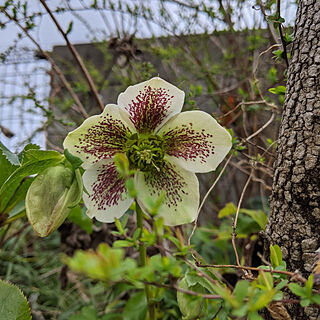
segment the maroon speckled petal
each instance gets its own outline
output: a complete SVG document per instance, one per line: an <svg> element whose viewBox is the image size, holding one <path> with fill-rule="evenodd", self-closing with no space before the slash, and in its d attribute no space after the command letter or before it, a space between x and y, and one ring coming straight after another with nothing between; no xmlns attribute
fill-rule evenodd
<svg viewBox="0 0 320 320"><path fill-rule="evenodd" d="M99 115L91 117L84 121L82 125L74 131L70 132L64 142L64 148L69 150L73 154L79 157L85 162L85 166L95 163L103 159L111 159L115 154L123 152L123 148L127 140L128 136L132 130L130 126L129 120L125 119L125 114L120 112L120 108L115 105L107 105L103 113Z"/></svg>
<svg viewBox="0 0 320 320"><path fill-rule="evenodd" d="M155 131L159 128L170 118L181 111L184 100L184 92L167 82L159 78L154 78L150 80L130 87L123 93L119 95L118 101L118 105L125 108L129 114L129 118L139 133L151 133Z"/></svg>
<svg viewBox="0 0 320 320"><path fill-rule="evenodd" d="M199 190L198 179L194 173L187 171L172 163L166 162L159 172L154 172L150 173L146 172L138 172L136 176L136 187L139 191L138 196L138 202L145 211L148 212L148 198L150 198L154 201L157 201L161 195L164 195L164 200L159 210L158 214L164 218L164 223L167 225L178 225L192 222L196 217L197 210L199 203Z"/></svg>
<svg viewBox="0 0 320 320"><path fill-rule="evenodd" d="M181 113L172 118L160 129L159 133L165 140L165 151L170 160L187 170L194 172L206 172L214 170L224 158L230 150L232 144L230 134L222 127L207 113L200 111L190 111Z"/></svg>
<svg viewBox="0 0 320 320"><path fill-rule="evenodd" d="M119 175L116 169L115 164L111 161L103 161L89 167L85 172L83 176L84 187L85 187L89 194L84 193L83 197L85 204L88 209L87 214L91 217L96 217L97 220L104 222L113 222L115 217L120 218L130 206L134 199L128 197L124 179L123 180Z"/></svg>

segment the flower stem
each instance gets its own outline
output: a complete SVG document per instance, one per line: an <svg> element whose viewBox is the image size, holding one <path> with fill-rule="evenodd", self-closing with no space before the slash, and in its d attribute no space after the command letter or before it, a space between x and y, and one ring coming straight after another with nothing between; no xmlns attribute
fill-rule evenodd
<svg viewBox="0 0 320 320"><path fill-rule="evenodd" d="M136 203L136 209L137 223L137 227L140 228L139 243L139 244L140 266L146 266L147 262L146 246L142 243L141 239L143 227L143 214L142 210L137 202ZM149 285L145 285L145 290L148 306L149 316L149 320L155 320L155 312L154 305L151 300L152 299L151 286Z"/></svg>

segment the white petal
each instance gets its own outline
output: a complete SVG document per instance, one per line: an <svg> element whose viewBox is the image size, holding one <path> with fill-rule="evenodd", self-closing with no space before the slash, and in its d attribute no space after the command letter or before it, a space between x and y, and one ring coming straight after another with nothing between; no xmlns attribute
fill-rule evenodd
<svg viewBox="0 0 320 320"><path fill-rule="evenodd" d="M80 127L68 134L63 144L64 148L84 161L84 168L103 159L110 159L117 153L123 152L124 145L127 139L127 135L135 129L128 118L128 114L118 106L110 104L106 106L103 112L99 115L93 116L85 120Z"/></svg>
<svg viewBox="0 0 320 320"><path fill-rule="evenodd" d="M166 163L162 168L160 172L156 173L137 172L135 179L135 185L138 192L138 198L137 200L142 209L147 213L151 210L149 208L148 198L156 202L163 193L164 196L164 200L158 211L159 215L164 218L165 225L171 226L189 223L195 220L197 211L199 204L199 185L198 180L195 174L185 170L171 163Z"/></svg>
<svg viewBox="0 0 320 320"><path fill-rule="evenodd" d="M207 172L215 170L230 150L232 145L232 139L227 130L220 126L214 118L205 112L199 111L189 111L177 115L169 120L160 130L158 134L164 137L165 141L166 156L171 162L175 162L180 166L189 171L196 172Z"/></svg>
<svg viewBox="0 0 320 320"><path fill-rule="evenodd" d="M129 114L129 118L139 133L152 133L158 129L173 116L181 111L184 101L184 92L171 84L158 77L156 77L149 80L133 86L128 87L125 92L121 93L118 98L118 106L125 108Z"/></svg>
<svg viewBox="0 0 320 320"><path fill-rule="evenodd" d="M87 169L83 175L83 181L85 189L88 191L88 195L84 192L83 196L84 202L87 208L87 215L92 218L94 217L101 222L114 222L115 218L119 218L123 215L133 202L133 199L128 196L124 179L120 178L112 159L108 161L104 160L95 164L94 164Z"/></svg>

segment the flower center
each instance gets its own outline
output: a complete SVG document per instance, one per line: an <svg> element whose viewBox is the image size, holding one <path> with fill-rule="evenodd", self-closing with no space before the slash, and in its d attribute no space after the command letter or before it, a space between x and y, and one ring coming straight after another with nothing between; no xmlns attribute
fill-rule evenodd
<svg viewBox="0 0 320 320"><path fill-rule="evenodd" d="M158 136L154 135L143 135L139 136L136 132L128 139L126 151L127 158L129 159L130 166L135 169L138 169L144 172L157 171L159 172L163 164L164 151L163 150L163 139Z"/></svg>

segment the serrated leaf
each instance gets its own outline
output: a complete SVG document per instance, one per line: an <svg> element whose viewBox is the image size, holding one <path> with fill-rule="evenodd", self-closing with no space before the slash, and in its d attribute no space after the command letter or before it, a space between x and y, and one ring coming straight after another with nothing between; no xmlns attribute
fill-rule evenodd
<svg viewBox="0 0 320 320"><path fill-rule="evenodd" d="M18 166L12 164L3 153L1 149L0 152L0 169L1 167L0 174L0 186L3 184L12 173L12 172L16 170Z"/></svg>
<svg viewBox="0 0 320 320"><path fill-rule="evenodd" d="M62 160L62 156L59 152L52 150L47 150L49 151L44 150L34 149L27 149L27 150L23 152L22 158L22 162L21 164L22 166L26 164L34 163L40 161L50 159L58 159Z"/></svg>
<svg viewBox="0 0 320 320"><path fill-rule="evenodd" d="M0 313L1 317L5 315L5 320L31 320L31 315L29 306L27 300L21 291L18 287L10 283L0 280Z"/></svg>
<svg viewBox="0 0 320 320"><path fill-rule="evenodd" d="M20 162L18 156L10 151L8 148L3 145L1 141L0 142L0 149L2 152L2 153L11 164L16 166L20 165Z"/></svg>
<svg viewBox="0 0 320 320"><path fill-rule="evenodd" d="M41 147L35 144L28 144L24 147L23 151L18 154L18 156L20 163L21 163L25 152L29 150L36 149L34 150L39 150L40 148Z"/></svg>

